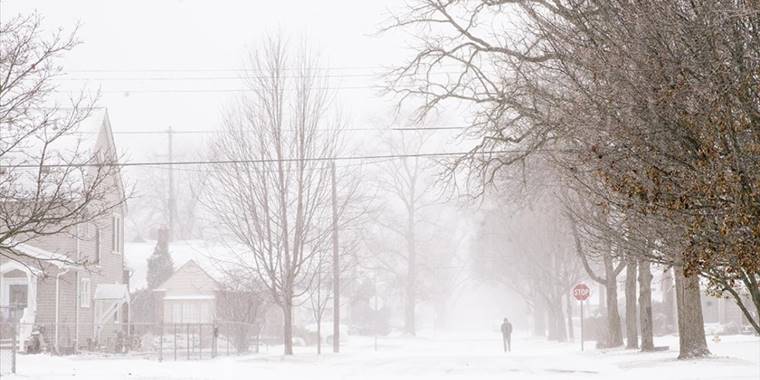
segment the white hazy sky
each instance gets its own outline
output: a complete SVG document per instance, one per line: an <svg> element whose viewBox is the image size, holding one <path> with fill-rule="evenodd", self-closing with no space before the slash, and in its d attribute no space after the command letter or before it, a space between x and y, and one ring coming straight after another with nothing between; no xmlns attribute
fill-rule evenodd
<svg viewBox="0 0 760 380"><path fill-rule="evenodd" d="M62 61L67 75L60 85L66 89L102 89L100 105L108 107L118 144L131 161L154 157L166 148L164 137L118 134L127 131L164 130L169 126L186 131L218 129L221 111L237 94L227 91L242 88L237 78L246 53L258 43L265 34L280 30L296 40L304 36L320 51L325 64L332 68L331 87L337 88L337 97L350 121L350 127L367 127L370 121L388 114L389 102L377 98L378 73L386 66L398 63L404 54L403 38L397 34L374 35L388 15L388 10L404 5L401 1L337 0L219 1L203 0L132 0L128 1L42 0L0 0L0 22L20 12L38 11L44 18L46 28L51 31L58 27L70 30L78 21L81 25L78 36L83 43ZM176 138L177 145L196 146L203 136L186 134Z"/></svg>

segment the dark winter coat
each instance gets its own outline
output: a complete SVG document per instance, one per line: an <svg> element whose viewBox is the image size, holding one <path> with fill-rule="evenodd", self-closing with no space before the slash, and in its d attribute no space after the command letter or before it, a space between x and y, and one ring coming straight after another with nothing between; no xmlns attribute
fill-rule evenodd
<svg viewBox="0 0 760 380"><path fill-rule="evenodd" d="M502 334L506 336L510 336L512 332L512 326L510 322L505 322L507 321L503 322L501 326L501 330Z"/></svg>

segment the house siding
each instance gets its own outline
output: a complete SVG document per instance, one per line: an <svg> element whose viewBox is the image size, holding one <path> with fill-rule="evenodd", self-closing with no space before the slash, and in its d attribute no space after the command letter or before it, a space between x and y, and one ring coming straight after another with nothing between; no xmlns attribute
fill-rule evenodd
<svg viewBox="0 0 760 380"><path fill-rule="evenodd" d="M122 204L93 221L54 235L39 236L26 242L28 245L65 256L76 262L86 262L84 268L72 269L60 276L58 287L59 306L58 310L59 346L62 348L75 346L84 347L89 339L93 339L95 305L91 298L89 308L83 308L79 302L78 285L82 278L90 278L91 288L90 297L94 296L97 286L103 284L124 283L124 219L126 215L126 207ZM54 344L56 324L56 280L59 273L64 270L51 263L43 263L44 276L37 277L37 297L36 324L45 326L45 339L50 346ZM94 147L95 151L115 152L107 114L105 115ZM117 173L105 182L113 186L106 196L107 201L112 205L122 201L121 179ZM113 252L113 213L121 216L121 229L118 254ZM95 226L100 228L100 244L101 248L100 261L94 264L96 247ZM31 266L38 266L36 261L20 259ZM0 257L0 262L8 261Z"/></svg>
<svg viewBox="0 0 760 380"><path fill-rule="evenodd" d="M76 340L78 347L86 346L87 340L93 338L94 301L90 299L90 308L82 307L77 293L78 285L82 278L89 278L91 285L90 297L94 296L95 290L99 284L123 283L123 253L116 254L112 252L112 216L107 214L93 223L101 228L101 247L100 263L90 264L95 257L96 244L94 240L94 228L80 229L79 258L77 259L76 233L45 236L32 240L27 244L55 253L65 255L73 260L88 261L86 268L78 271L72 270L61 276L59 286L60 297L59 318L60 333L59 338L59 347L71 347ZM60 269L53 265L48 265L45 269L47 276L38 280L37 301L37 323L46 326L47 338L52 345L54 339L56 279ZM79 324L78 337L74 336L76 331L74 324Z"/></svg>
<svg viewBox="0 0 760 380"><path fill-rule="evenodd" d="M214 296L217 289L217 284L198 264L193 261L190 261L181 267L163 284L159 288L165 290L165 297L171 297L194 296Z"/></svg>
<svg viewBox="0 0 760 380"><path fill-rule="evenodd" d="M191 260L181 267L166 281L160 286L156 294L160 296L158 304L160 305L162 321L167 322L172 321L172 305L185 303L194 305L194 307L200 307L201 303L211 316L207 319L213 320L216 315L216 293L218 289L218 285L196 262ZM169 299L174 297L213 297L212 299L198 300L185 300Z"/></svg>

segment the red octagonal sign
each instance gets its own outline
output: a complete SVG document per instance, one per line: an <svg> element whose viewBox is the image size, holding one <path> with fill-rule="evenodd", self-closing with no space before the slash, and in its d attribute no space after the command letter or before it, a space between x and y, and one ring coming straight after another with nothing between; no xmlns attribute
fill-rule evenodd
<svg viewBox="0 0 760 380"><path fill-rule="evenodd" d="M573 296L579 301L585 301L590 295L590 290L588 286L582 283L576 285L573 289Z"/></svg>

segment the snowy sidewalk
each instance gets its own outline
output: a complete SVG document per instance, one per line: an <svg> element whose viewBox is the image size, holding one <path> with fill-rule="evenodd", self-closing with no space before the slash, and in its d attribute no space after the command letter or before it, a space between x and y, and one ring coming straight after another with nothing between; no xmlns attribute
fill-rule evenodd
<svg viewBox="0 0 760 380"><path fill-rule="evenodd" d="M713 358L696 361L676 361L676 351L643 354L634 351L618 350L603 352L593 349L589 343L586 352L580 353L578 343L558 344L530 338L515 338L512 354L500 352L501 344L500 337L483 334L449 334L430 338L384 338L380 340L380 351L374 352L371 338L351 337L340 355L326 354L319 357L312 352L314 347L300 347L295 356L286 358L276 354L277 348L270 348L270 353L199 361L158 362L129 357L94 358L90 357L53 357L45 355L19 356L18 376L2 376L9 379L158 379L460 379L636 379L641 380L668 379L760 379L760 338L747 336L724 337L721 343L710 342ZM657 344L676 348L677 340L673 337L655 339Z"/></svg>

